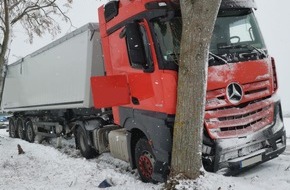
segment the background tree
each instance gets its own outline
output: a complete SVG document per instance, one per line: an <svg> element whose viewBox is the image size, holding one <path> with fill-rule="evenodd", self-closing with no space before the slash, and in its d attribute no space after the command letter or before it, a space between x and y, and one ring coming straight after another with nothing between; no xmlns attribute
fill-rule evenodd
<svg viewBox="0 0 290 190"><path fill-rule="evenodd" d="M72 3L72 0L58 0L56 4L56 0L0 0L0 75L0 105L2 100L3 86L4 82L6 73L6 66L8 62L9 48L12 41L13 32L13 28L18 24L22 27L28 36L29 41L31 44L35 35L40 37L46 32L54 36L59 33L60 33L61 29L57 19L56 21L56 17L60 17L66 22L71 21L66 15L66 13ZM60 3L63 5L60 7Z"/></svg>
<svg viewBox="0 0 290 190"><path fill-rule="evenodd" d="M221 0L181 0L180 2L182 17L183 27L181 43L178 83L177 110L175 119L172 156L171 169L173 175L181 173L187 177L193 179L197 178L200 174L200 169L202 165L201 160L201 155L203 124L204 119L205 103L207 80L208 58L209 48L211 37L218 11L220 6Z"/></svg>

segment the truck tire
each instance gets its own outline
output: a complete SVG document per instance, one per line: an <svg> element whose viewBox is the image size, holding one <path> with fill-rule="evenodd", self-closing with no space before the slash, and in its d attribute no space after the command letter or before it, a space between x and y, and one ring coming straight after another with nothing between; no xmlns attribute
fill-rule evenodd
<svg viewBox="0 0 290 190"><path fill-rule="evenodd" d="M17 128L15 124L15 120L12 116L10 119L9 117L9 136L12 138L17 138L18 136L17 132Z"/></svg>
<svg viewBox="0 0 290 190"><path fill-rule="evenodd" d="M17 127L17 133L19 138L21 139L25 139L25 129L23 120L20 118L18 118L16 123Z"/></svg>
<svg viewBox="0 0 290 190"><path fill-rule="evenodd" d="M25 136L26 136L26 140L31 143L33 143L35 140L35 133L33 128L33 124L31 120L28 120L25 125L26 125Z"/></svg>
<svg viewBox="0 0 290 190"><path fill-rule="evenodd" d="M137 167L138 172L142 181L146 183L150 182L153 183L157 183L156 181L152 179L152 177L154 170L155 160L153 152L151 147L147 139L143 138L139 139L135 147L135 163Z"/></svg>
<svg viewBox="0 0 290 190"><path fill-rule="evenodd" d="M83 128L82 127L78 127L77 129L76 138L77 147L79 148L82 155L83 156L88 159L89 159L93 158L97 156L97 154L96 150L91 147L88 143L88 138Z"/></svg>

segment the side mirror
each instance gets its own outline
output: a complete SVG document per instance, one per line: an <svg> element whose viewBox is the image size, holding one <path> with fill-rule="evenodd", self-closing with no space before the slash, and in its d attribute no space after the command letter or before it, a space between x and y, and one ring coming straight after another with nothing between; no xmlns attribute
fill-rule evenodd
<svg viewBox="0 0 290 190"><path fill-rule="evenodd" d="M129 56L132 67L142 69L148 69L145 67L148 67L146 57L144 45L141 32L138 24L134 22L135 23L130 23L126 25L125 32L126 39L128 51Z"/></svg>

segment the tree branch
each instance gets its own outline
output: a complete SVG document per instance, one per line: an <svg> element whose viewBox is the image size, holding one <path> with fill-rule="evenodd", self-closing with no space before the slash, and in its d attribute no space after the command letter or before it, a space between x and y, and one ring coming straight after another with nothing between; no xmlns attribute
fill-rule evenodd
<svg viewBox="0 0 290 190"><path fill-rule="evenodd" d="M12 25L13 25L21 19L24 17L22 16L29 14L31 12L38 10L47 8L53 6L54 3L55 5L56 0L51 1L50 0L48 4L42 5L43 6L38 5L39 1L39 0L32 6L27 6L22 13L19 14L16 18L12 19L11 24Z"/></svg>
<svg viewBox="0 0 290 190"><path fill-rule="evenodd" d="M17 1L9 7L9 11L11 11L21 3L21 0L20 0L18 1Z"/></svg>
<svg viewBox="0 0 290 190"><path fill-rule="evenodd" d="M6 30L5 29L3 26L0 26L0 28L3 32L4 34Z"/></svg>
<svg viewBox="0 0 290 190"><path fill-rule="evenodd" d="M5 22L5 21L3 17L1 16L0 15L0 19L4 26Z"/></svg>
<svg viewBox="0 0 290 190"><path fill-rule="evenodd" d="M61 14L62 14L65 19L65 20L69 21L72 26L72 24L71 20L58 6L54 7L57 8Z"/></svg>

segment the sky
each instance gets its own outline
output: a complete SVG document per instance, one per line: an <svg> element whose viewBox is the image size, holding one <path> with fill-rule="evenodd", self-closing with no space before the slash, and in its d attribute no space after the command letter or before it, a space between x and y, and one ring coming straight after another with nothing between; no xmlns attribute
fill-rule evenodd
<svg viewBox="0 0 290 190"><path fill-rule="evenodd" d="M258 7L256 14L261 29L268 49L271 56L275 57L278 75L279 89L279 93L282 100L283 109L285 113L290 113L290 89L288 85L290 66L290 61L288 58L290 47L290 11L288 10L290 6L290 0L256 0ZM85 0L85 2L80 0L75 0L69 14L74 26L80 27L89 22L98 22L97 13L97 8L108 0ZM31 53L44 46L53 40L49 35L42 38L35 38L34 42L32 45L27 42L27 38L21 29L15 29L14 33L16 37L13 41L11 48L12 50L10 54L10 63L11 63L26 55ZM56 39L68 32L70 32L68 24L62 24L63 28L62 34L61 34L54 39Z"/></svg>

